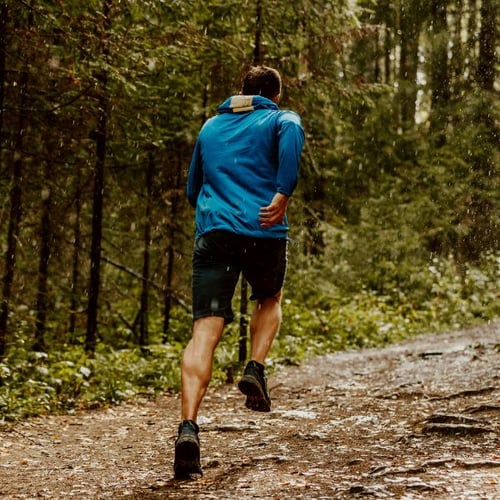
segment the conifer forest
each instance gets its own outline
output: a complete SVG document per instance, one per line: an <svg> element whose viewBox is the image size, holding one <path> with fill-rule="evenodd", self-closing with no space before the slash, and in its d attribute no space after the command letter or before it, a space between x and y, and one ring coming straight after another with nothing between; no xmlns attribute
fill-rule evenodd
<svg viewBox="0 0 500 500"><path fill-rule="evenodd" d="M281 71L284 87L280 107L298 112L306 133L298 186L289 204L290 238L288 267L283 304L283 323L271 355L274 366L299 362L310 354L389 343L415 334L488 322L500 316L500 226L498 28L500 5L494 0L85 0L0 0L0 420L117 402L133 395L178 389L180 354L191 333L191 256L194 234L194 213L185 196L185 184L192 150L200 127L223 100L239 91L242 76L251 65L265 64ZM215 379L229 380L246 358L249 289L241 282L233 305L238 319L229 326L217 353Z"/></svg>

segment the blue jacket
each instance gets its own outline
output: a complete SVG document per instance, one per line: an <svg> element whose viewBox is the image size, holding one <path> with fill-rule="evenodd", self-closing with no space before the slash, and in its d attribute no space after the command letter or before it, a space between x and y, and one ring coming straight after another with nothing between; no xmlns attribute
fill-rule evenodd
<svg viewBox="0 0 500 500"><path fill-rule="evenodd" d="M259 222L259 209L268 205L277 192L290 196L296 187L300 156L304 140L304 134L299 116L292 111L281 111L273 101L261 96L246 96L238 95L227 99L218 109L218 114L210 119L203 125L196 142L188 174L187 195L192 206L196 208L196 237L214 230L226 230L237 234L267 238L285 238L289 229L286 217L284 223L263 229Z"/></svg>

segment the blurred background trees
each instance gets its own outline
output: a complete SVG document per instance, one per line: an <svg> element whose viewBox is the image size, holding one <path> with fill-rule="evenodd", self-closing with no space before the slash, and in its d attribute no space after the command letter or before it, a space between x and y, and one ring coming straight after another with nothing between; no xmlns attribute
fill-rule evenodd
<svg viewBox="0 0 500 500"><path fill-rule="evenodd" d="M82 347L91 357L100 349L140 348L144 356L156 345L182 343L190 332L190 264L194 213L185 201L184 188L192 148L200 126L226 97L239 91L240 79L251 64L268 64L282 71L285 88L281 106L300 113L307 135L299 187L289 207L292 227L287 293L289 311L312 337L336 318L320 319L315 313L333 314L348 303L369 314L367 294L378 296L393 315L402 310L427 313L419 328L431 328L435 319L445 326L458 321L485 320L498 314L498 292L492 291L499 276L498 75L498 4L492 0L365 0L336 2L313 0L198 1L70 0L0 0L0 271L0 355L9 371L18 352L48 354ZM436 299L476 304L459 318L434 305ZM386 331L375 325L369 336L387 338ZM284 325L284 339L299 333ZM357 312L346 324L362 321Z"/></svg>

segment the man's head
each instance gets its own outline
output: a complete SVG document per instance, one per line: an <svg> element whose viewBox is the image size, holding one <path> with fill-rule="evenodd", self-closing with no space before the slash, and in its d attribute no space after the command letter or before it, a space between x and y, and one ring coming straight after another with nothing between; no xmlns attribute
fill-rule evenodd
<svg viewBox="0 0 500 500"><path fill-rule="evenodd" d="M254 66L248 71L243 80L242 91L240 92L244 95L259 95L277 101L281 93L281 77L278 71L272 68L264 66Z"/></svg>

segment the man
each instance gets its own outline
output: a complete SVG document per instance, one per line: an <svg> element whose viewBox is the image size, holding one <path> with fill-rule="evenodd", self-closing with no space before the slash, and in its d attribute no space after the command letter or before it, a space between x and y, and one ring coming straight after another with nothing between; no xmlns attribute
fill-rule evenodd
<svg viewBox="0 0 500 500"><path fill-rule="evenodd" d="M176 478L189 478L191 474L201 474L197 418L198 410L211 378L214 351L221 338L224 326L233 320L231 302L241 272L252 288L251 300L257 301L250 323L251 358L238 385L241 392L246 395L246 405L250 410L269 412L271 407L263 364L281 323L281 293L286 271L288 222L285 212L289 198L295 189L304 136L299 116L291 111L281 111L278 106L281 90L281 77L276 70L264 66L252 67L244 78L241 93L226 100L218 109L218 114L203 125L195 146L188 174L187 197L196 211L195 223L196 229L193 257L193 326L192 337L184 352L182 364L182 421L175 447L174 469Z"/></svg>

